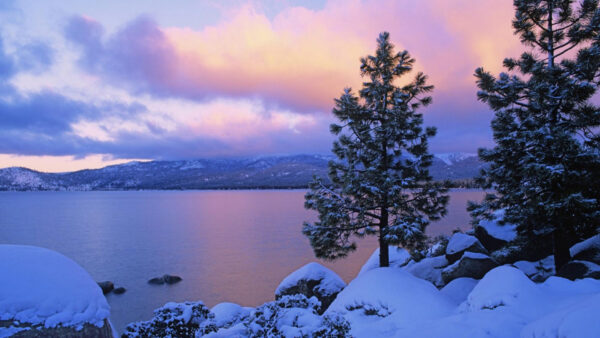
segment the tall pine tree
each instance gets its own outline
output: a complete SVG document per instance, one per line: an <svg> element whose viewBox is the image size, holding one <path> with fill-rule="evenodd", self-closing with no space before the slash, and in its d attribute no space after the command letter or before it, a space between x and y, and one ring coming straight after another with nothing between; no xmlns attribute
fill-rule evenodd
<svg viewBox="0 0 600 338"><path fill-rule="evenodd" d="M305 208L318 211L319 221L312 223L304 223L303 232L308 237L317 257L331 259L343 257L356 248L353 236L378 235L380 247L380 266L389 266L388 245L401 245L409 249L421 247L425 237L424 231L430 220L438 219L445 214L448 199L444 185L432 183L428 168L432 162L432 156L428 152L428 139L436 134L435 127L422 128L423 118L416 110L431 103L431 97L427 95L434 87L426 83L427 76L419 72L410 83L399 87L397 80L411 72L415 61L406 51L395 53L386 31L378 37L376 54L361 59L361 75L368 78L357 96L350 89L346 89L339 99L335 100L334 114L339 120L339 124L332 124L330 129L339 139L333 143L333 151L337 159L329 162L329 177L332 183L326 186L321 179L315 179L305 197Z"/></svg>
<svg viewBox="0 0 600 338"><path fill-rule="evenodd" d="M600 124L600 109L590 101L597 90L600 77L600 13L597 0L584 0L578 3L571 0L514 0L514 6L516 11L513 26L522 43L531 48L517 59L508 58L503 61L507 72L496 77L480 68L476 70L478 97L495 111L492 127L496 146L492 149L480 149L479 157L490 163L490 168L483 171L480 180L486 187L495 189L495 193L489 193L481 204L472 204L469 208L476 219L490 216L492 210L505 209L505 221L517 224L519 233L528 240L551 239L557 272L570 258L569 248L575 241L594 235L600 223L600 166L598 128Z"/></svg>

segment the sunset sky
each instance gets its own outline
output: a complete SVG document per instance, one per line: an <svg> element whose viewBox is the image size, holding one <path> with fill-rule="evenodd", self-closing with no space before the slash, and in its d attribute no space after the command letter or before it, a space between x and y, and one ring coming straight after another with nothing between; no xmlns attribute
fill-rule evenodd
<svg viewBox="0 0 600 338"><path fill-rule="evenodd" d="M493 114L484 104L477 102L473 73L478 65L498 74L503 57L519 55L521 48L511 29L512 0L416 0L228 1L171 0L155 1L138 0L98 1L64 0L59 1L1 0L0 5L0 167L23 166L44 171L64 171L96 167L138 159L170 159L310 153L328 154L333 139L329 132L334 98L340 95L345 87L360 88L359 57L374 53L377 34L388 30L397 50L406 49L416 58L418 70L424 71L436 87L433 104L424 111L425 123L438 127L438 134L431 142L431 152L476 152L477 148L492 145L490 123Z"/></svg>

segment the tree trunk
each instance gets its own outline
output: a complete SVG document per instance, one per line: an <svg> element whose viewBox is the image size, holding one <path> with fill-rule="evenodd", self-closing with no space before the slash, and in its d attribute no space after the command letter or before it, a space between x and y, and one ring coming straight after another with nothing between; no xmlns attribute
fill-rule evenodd
<svg viewBox="0 0 600 338"><path fill-rule="evenodd" d="M380 262L380 267L389 267L389 249L388 244L384 237L385 235L386 226L388 225L388 216L387 209L383 209L381 215L381 222L379 234L380 256L379 254Z"/></svg>
<svg viewBox="0 0 600 338"><path fill-rule="evenodd" d="M380 253L379 257L380 267L389 267L389 247L387 243L380 232L379 237Z"/></svg>
<svg viewBox="0 0 600 338"><path fill-rule="evenodd" d="M570 253L569 239L567 237L560 229L555 229L553 233L553 251L554 255L555 265L556 272L558 272L565 264L569 262L571 258Z"/></svg>

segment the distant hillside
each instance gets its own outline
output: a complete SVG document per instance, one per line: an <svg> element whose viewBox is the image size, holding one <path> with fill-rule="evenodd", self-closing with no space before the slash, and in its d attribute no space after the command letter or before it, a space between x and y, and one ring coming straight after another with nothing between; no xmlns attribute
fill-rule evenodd
<svg viewBox="0 0 600 338"><path fill-rule="evenodd" d="M210 189L277 188L295 188L306 187L314 175L327 177L327 163L332 157L315 155L296 155L292 156L270 156L241 159L207 159L171 161L132 162L124 164L109 166L105 168L64 173L43 173L28 169L15 167L0 169L0 190L17 190L21 191L38 190L143 190ZM461 180L473 178L483 165L475 155L458 154L443 154L435 158L430 170L433 177L437 180L447 179L454 180Z"/></svg>

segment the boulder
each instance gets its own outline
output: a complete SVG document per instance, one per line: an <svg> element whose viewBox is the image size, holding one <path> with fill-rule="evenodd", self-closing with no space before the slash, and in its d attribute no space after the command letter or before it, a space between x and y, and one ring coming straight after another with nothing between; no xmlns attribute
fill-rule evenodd
<svg viewBox="0 0 600 338"><path fill-rule="evenodd" d="M494 218L490 220L484 219L480 220L478 224L474 228L474 234L485 248L489 251L493 251L498 250L517 238L516 226L512 224L501 224L504 214L504 210L499 210L493 213Z"/></svg>
<svg viewBox="0 0 600 338"><path fill-rule="evenodd" d="M26 323L22 323L15 325L15 322L11 320L9 321L0 320L0 334L5 329L11 330L12 334L8 335L13 338L61 338L65 337L74 338L113 338L114 336L109 322L105 319L101 327L88 323L84 324L81 328L57 326L58 327L47 328L42 324L33 325Z"/></svg>
<svg viewBox="0 0 600 338"><path fill-rule="evenodd" d="M38 247L18 245L0 245L0 336L29 337L112 337L112 329L109 324L110 308L100 287L85 270L72 260L56 252Z"/></svg>
<svg viewBox="0 0 600 338"><path fill-rule="evenodd" d="M117 287L119 288L115 288L113 291L114 294L122 294L126 292L126 289L123 287Z"/></svg>
<svg viewBox="0 0 600 338"><path fill-rule="evenodd" d="M586 240L581 242L574 245L570 248L570 253L573 260L578 260L594 262L596 264L600 264L600 233Z"/></svg>
<svg viewBox="0 0 600 338"><path fill-rule="evenodd" d="M153 278L148 281L149 284L160 285L167 283L165 284L174 284L179 282L182 281L182 278L178 276L165 274L164 276L158 277Z"/></svg>
<svg viewBox="0 0 600 338"><path fill-rule="evenodd" d="M523 272L528 277L535 282L540 283L544 281L551 276L555 275L554 255L551 255L541 260L533 262L524 260L515 262L516 263L511 264Z"/></svg>
<svg viewBox="0 0 600 338"><path fill-rule="evenodd" d="M435 257L431 257L425 258L417 262L411 261L403 268L414 276L428 281L435 285L437 287L442 287L444 284L443 280L441 276L442 270L445 267L449 264L445 256L439 256Z"/></svg>
<svg viewBox="0 0 600 338"><path fill-rule="evenodd" d="M102 281L104 282L99 282L97 283L98 285L102 290L103 294L106 294L110 292L114 289L114 285L113 282L109 281Z"/></svg>
<svg viewBox="0 0 600 338"><path fill-rule="evenodd" d="M282 296L289 295L301 294L309 298L315 296L321 303L318 313L321 314L326 310L336 297L339 292L344 289L346 283L334 272L318 263L312 262L297 270L285 278L280 284L276 290L275 295L276 299L280 299Z"/></svg>
<svg viewBox="0 0 600 338"><path fill-rule="evenodd" d="M441 275L444 283L447 284L451 281L457 278L466 277L477 279L481 279L488 271L498 266L498 265L493 259L486 255L481 253L465 252L458 261L442 270Z"/></svg>
<svg viewBox="0 0 600 338"><path fill-rule="evenodd" d="M479 241L476 237L461 233L455 233L450 239L446 248L446 258L449 263L453 263L460 259L464 252L482 253L487 254L487 251Z"/></svg>
<svg viewBox="0 0 600 338"><path fill-rule="evenodd" d="M572 280L585 278L589 278L600 279L600 266L594 263L586 261L571 261L561 267L557 274L557 276L563 277Z"/></svg>

